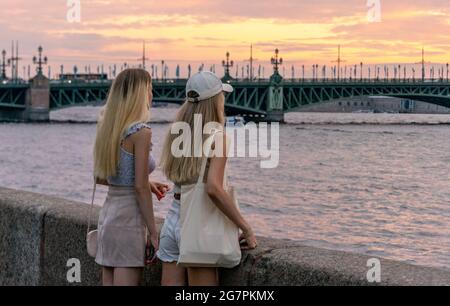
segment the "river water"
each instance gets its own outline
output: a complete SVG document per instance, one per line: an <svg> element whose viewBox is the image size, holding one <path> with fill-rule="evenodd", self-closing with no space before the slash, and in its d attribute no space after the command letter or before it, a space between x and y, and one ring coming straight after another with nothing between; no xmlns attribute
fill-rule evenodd
<svg viewBox="0 0 450 306"><path fill-rule="evenodd" d="M280 126L280 163L276 169L261 169L259 158L231 159L229 171L231 181L238 187L241 208L259 235L298 241L306 245L366 254L373 256L393 259L420 265L450 268L450 116L444 115L348 114L328 114L296 113L287 115L288 124ZM91 191L92 148L95 136L95 123L53 123L47 124L0 124L0 186L37 192L88 203ZM155 156L159 156L162 139L175 113L175 108L158 108L153 110L153 137ZM99 108L86 107L62 110L51 114L53 120L86 122L95 121ZM170 199L155 203L158 216L164 217L170 205ZM101 187L95 202L101 206L106 194L106 188ZM152 178L163 180L160 170Z"/></svg>

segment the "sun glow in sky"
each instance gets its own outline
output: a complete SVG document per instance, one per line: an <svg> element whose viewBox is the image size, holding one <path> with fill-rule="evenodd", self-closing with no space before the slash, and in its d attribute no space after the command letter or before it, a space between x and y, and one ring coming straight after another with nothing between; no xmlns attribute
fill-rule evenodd
<svg viewBox="0 0 450 306"><path fill-rule="evenodd" d="M42 44L52 66L57 71L60 64L73 65L127 63L137 66L142 55L142 41L147 43L147 56L152 63L159 63L164 59L170 66L205 63L219 66L227 50L235 61L242 65L249 56L250 43L254 45L254 57L257 63L268 65L275 48L279 48L287 66L296 65L334 65L330 63L337 58L337 46L342 44L342 56L348 65L362 62L366 64L385 63L403 63L412 64L421 60L421 48L425 46L428 62L445 63L450 60L450 0L381 0L381 22L372 22L368 20L367 0L281 0L277 1L261 0L169 0L165 1L105 0L81 0L81 23L69 23L66 17L68 9L66 0L0 0L2 9L0 13L0 48L9 51L11 40L20 40L22 65L29 65L38 45Z"/></svg>

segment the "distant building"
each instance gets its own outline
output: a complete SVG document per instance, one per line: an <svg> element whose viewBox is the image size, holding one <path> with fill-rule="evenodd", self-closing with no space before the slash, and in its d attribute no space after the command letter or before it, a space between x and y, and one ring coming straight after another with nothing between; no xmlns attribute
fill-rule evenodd
<svg viewBox="0 0 450 306"><path fill-rule="evenodd" d="M75 74L72 73L68 74L60 74L58 78L62 81L83 81L87 82L92 81L100 81L107 80L108 78L107 74Z"/></svg>
<svg viewBox="0 0 450 306"><path fill-rule="evenodd" d="M411 113L434 114L450 114L450 108L445 107L424 102L411 100L407 99L387 97L354 97L356 98L341 99L305 107L300 110L303 112L340 112L344 113L361 112L388 113Z"/></svg>

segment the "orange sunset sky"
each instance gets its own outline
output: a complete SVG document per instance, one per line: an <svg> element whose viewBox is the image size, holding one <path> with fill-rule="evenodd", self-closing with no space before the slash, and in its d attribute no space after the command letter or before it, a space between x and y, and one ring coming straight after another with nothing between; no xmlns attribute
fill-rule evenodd
<svg viewBox="0 0 450 306"><path fill-rule="evenodd" d="M381 22L368 22L367 0L280 0L276 1L260 0L168 0L164 1L98 0L81 0L81 23L69 23L66 18L68 9L66 0L0 0L1 7L0 18L1 33L0 48L9 51L12 39L20 41L22 65L29 65L38 45L42 44L44 51L56 71L61 63L68 65L127 63L137 65L142 52L142 40L147 41L147 57L155 63L165 60L169 65L193 63L220 64L227 50L231 52L233 60L242 63L249 55L249 46L252 42L257 63L267 64L277 46L288 65L310 65L314 63L328 65L337 57L337 45L342 44L342 55L349 65L363 62L368 64L381 63L414 63L420 61L422 45L426 48L427 61L444 64L450 60L450 0L381 0Z"/></svg>

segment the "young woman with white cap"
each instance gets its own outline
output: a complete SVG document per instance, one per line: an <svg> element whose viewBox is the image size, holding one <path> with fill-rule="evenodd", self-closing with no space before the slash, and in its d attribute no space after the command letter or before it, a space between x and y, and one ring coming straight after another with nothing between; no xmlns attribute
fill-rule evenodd
<svg viewBox="0 0 450 306"><path fill-rule="evenodd" d="M160 244L157 256L163 263L162 286L182 286L188 284L192 286L213 286L219 284L217 267L189 267L177 265L180 255L180 232L182 225L180 219L180 202L182 186L189 185L201 180L200 175L203 161L206 154L202 151L205 141L212 135L204 135L203 142L198 143L195 139L195 132L190 133L187 143L192 144L191 150L195 151L195 146L201 146L202 156L176 156L173 151L174 143L181 133L173 134L170 130L163 147L161 163L162 169L166 176L175 184L173 204L167 216L160 234ZM193 129L198 122L194 122L201 118L202 127L208 124L217 123L222 132L213 135L217 149L218 140L226 144L226 136L223 132L223 127L225 123L225 99L224 92L233 92L233 87L228 84L223 84L217 76L209 72L199 72L190 78L186 87L186 101L179 111L174 125L178 123L187 124ZM240 237L236 236L236 241L244 239L247 245L243 248L254 249L257 244L255 236L251 227L241 214L231 196L224 188L224 179L227 161L226 146L222 146L223 152L207 159L205 174L202 179L206 186L206 193L219 210L243 233Z"/></svg>

